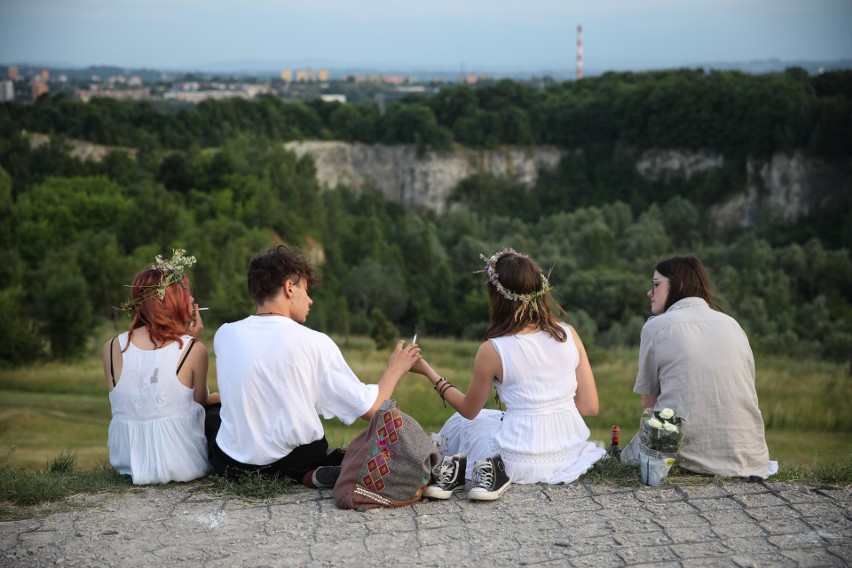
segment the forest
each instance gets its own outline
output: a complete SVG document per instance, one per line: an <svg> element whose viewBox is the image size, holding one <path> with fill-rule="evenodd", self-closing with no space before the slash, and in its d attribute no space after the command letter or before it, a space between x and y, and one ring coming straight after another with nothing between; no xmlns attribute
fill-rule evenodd
<svg viewBox="0 0 852 568"><path fill-rule="evenodd" d="M705 210L745 186L745 160L796 151L829 159L849 160L852 155L852 70L812 76L800 69L763 75L685 69L643 73L618 73L547 85L504 81L478 87L447 85L434 97L411 96L380 114L375 104L289 103L268 95L255 100L208 101L187 109L95 98L87 104L62 96L43 96L35 104L0 104L0 319L0 365L13 366L42 358L75 358L99 324L127 325L126 315L115 308L125 300L132 276L157 255L182 247L199 260L191 275L195 300L209 308L204 320L209 328L246 316L253 309L245 287L245 269L252 254L280 242L301 248L318 266L322 278L307 325L326 332L373 336L377 343L418 333L446 337L482 338L487 322L487 300L479 257L505 246L531 253L550 274L556 298L587 344L601 348L636 344L648 311L646 293L655 261L674 253L694 253L706 262L723 309L741 321L757 351L848 362L852 348L852 216L848 206L828 205L790 224L767 215L755 230L714 232L705 223ZM442 214L411 210L385 200L377 191L323 190L316 181L313 162L283 149L283 141L316 139L415 145L423 152L460 145L490 148L506 145L552 145L575 150L530 189L487 174L471 177L456 188L449 212ZM725 167L685 180L647 181L632 171L636 152L649 148L710 149L725 156ZM120 147L100 161L80 160L69 155L69 138ZM33 132L51 135L51 143L34 148L27 135Z"/></svg>

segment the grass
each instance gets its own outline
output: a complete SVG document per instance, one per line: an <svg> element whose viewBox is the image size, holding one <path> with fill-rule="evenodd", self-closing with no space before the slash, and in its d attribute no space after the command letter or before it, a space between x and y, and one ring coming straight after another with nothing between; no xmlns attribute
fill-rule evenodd
<svg viewBox="0 0 852 568"><path fill-rule="evenodd" d="M102 462L94 468L78 469L76 456L73 452L63 451L53 459L44 464L43 468L32 470L24 470L11 464L13 452L9 452L4 459L0 461L0 521L8 521L44 515L73 508L66 498L79 493L123 492L132 488L128 477L119 475L108 463Z"/></svg>
<svg viewBox="0 0 852 568"><path fill-rule="evenodd" d="M8 454L0 463L0 519L17 513L5 511L7 507L31 507L33 503L46 503L80 491L114 491L132 488L126 478L116 475L106 463L108 457L106 445L110 410L100 359L101 345L116 331L106 328L90 341L85 354L73 363L44 363L11 370L0 370L0 451ZM847 366L823 362L757 355L757 389L766 427L766 436L771 458L780 461L781 472L773 479L836 484L852 484L852 415L846 407L852 382ZM615 424L622 427L622 445L626 445L638 426L639 396L632 393L637 355L636 349L589 350L601 402L601 414L586 419L594 440L608 445L610 427ZM426 431L437 431L453 411L444 406L427 381L417 374L404 377L393 395L402 409L419 421ZM419 343L433 367L462 389L468 388L477 342L421 337ZM388 350L377 350L370 339L361 337L334 337L356 374L366 382L375 382L385 368ZM248 478L235 483L213 475L196 483L207 490L248 499L264 499L288 490L287 483L269 485L269 481ZM611 462L602 462L585 476L585 481L633 485L638 483L638 472L632 467L624 471ZM367 423L359 421L349 427L336 420L325 420L326 434L331 446L346 446ZM672 480L687 483L703 477L672 471ZM216 391L215 359L211 353L209 384ZM212 332L205 332L204 343L212 346ZM495 408L493 397L486 407Z"/></svg>

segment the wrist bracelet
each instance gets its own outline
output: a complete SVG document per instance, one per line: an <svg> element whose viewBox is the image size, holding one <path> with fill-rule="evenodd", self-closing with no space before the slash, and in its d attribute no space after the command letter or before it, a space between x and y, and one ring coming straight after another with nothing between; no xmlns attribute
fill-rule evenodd
<svg viewBox="0 0 852 568"><path fill-rule="evenodd" d="M437 391L438 390L438 386L441 382L442 381L446 382L448 381L444 378L439 376L438 380L433 384L433 388Z"/></svg>
<svg viewBox="0 0 852 568"><path fill-rule="evenodd" d="M450 382L445 380L445 384L442 387L438 392L438 393L442 400L445 408L447 406L445 397L444 396L445 392L449 389L455 387Z"/></svg>

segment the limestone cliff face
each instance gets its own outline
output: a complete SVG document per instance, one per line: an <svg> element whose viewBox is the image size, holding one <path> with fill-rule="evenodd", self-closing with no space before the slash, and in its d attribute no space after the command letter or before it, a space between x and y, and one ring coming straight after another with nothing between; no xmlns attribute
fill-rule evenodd
<svg viewBox="0 0 852 568"><path fill-rule="evenodd" d="M312 141L296 141L284 145L299 156L311 155L316 165L318 181L328 187L347 186L357 191L373 187L380 190L387 199L412 207L442 212L446 210L451 191L462 180L477 173L491 173L530 186L534 184L542 170L555 167L568 151L551 147L505 147L493 150L474 149L458 146L450 151L426 151L420 154L414 146L367 145L358 143ZM830 201L848 208L852 192L852 157L831 160L807 157L800 153L789 155L779 153L767 161L750 159L747 164L747 183L745 187L729 189L733 197L709 210L709 224L719 230L731 227L755 228L761 212L791 222ZM724 156L708 151L690 151L674 149L654 149L643 152L636 160L635 167L639 175L655 181L667 181L678 177L689 178L724 166Z"/></svg>
<svg viewBox="0 0 852 568"><path fill-rule="evenodd" d="M790 155L778 152L767 161L749 158L746 165L747 182L744 188L732 188L734 196L712 207L709 212L711 226L719 230L736 227L755 228L761 215L768 215L779 221L793 222L798 218L826 205L845 207L852 205L852 157L831 159L805 156L799 151ZM723 156L704 151L697 152L673 150L649 150L636 161L637 172L644 177L655 180L677 177L689 178L694 174L722 167L724 163Z"/></svg>
<svg viewBox="0 0 852 568"><path fill-rule="evenodd" d="M458 146L449 151L426 151L419 153L413 145L372 145L329 141L294 141L284 146L300 157L310 155L316 164L318 181L328 187L347 186L357 191L372 188L379 189L387 199L409 206L441 212L446 210L451 191L461 181L477 173L491 173L528 186L533 185L542 170L555 167L566 151L550 147L505 147L493 150L474 149Z"/></svg>
<svg viewBox="0 0 852 568"><path fill-rule="evenodd" d="M689 179L696 174L720 168L724 165L724 158L721 154L717 154L707 151L683 151L672 149L653 149L645 152L639 157L635 164L636 171L643 177L656 181L661 180L669 180L676 177L682 177Z"/></svg>
<svg viewBox="0 0 852 568"><path fill-rule="evenodd" d="M747 166L749 184L742 192L710 211L716 228L737 227L755 227L761 214L772 216L791 223L801 216L827 206L848 208L852 203L852 157L832 159L806 157L797 152L792 155L776 154L767 163L749 159Z"/></svg>

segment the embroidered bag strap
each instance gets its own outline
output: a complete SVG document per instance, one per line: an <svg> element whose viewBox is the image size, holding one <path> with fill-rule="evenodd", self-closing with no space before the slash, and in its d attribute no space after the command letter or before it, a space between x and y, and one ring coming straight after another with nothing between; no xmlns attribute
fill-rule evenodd
<svg viewBox="0 0 852 568"><path fill-rule="evenodd" d="M110 373L114 388L116 385L114 374L113 351L114 344L116 337L113 337L110 343Z"/></svg>
<svg viewBox="0 0 852 568"><path fill-rule="evenodd" d="M191 339L177 368L176 374L179 373L194 345L195 341L194 339Z"/></svg>

